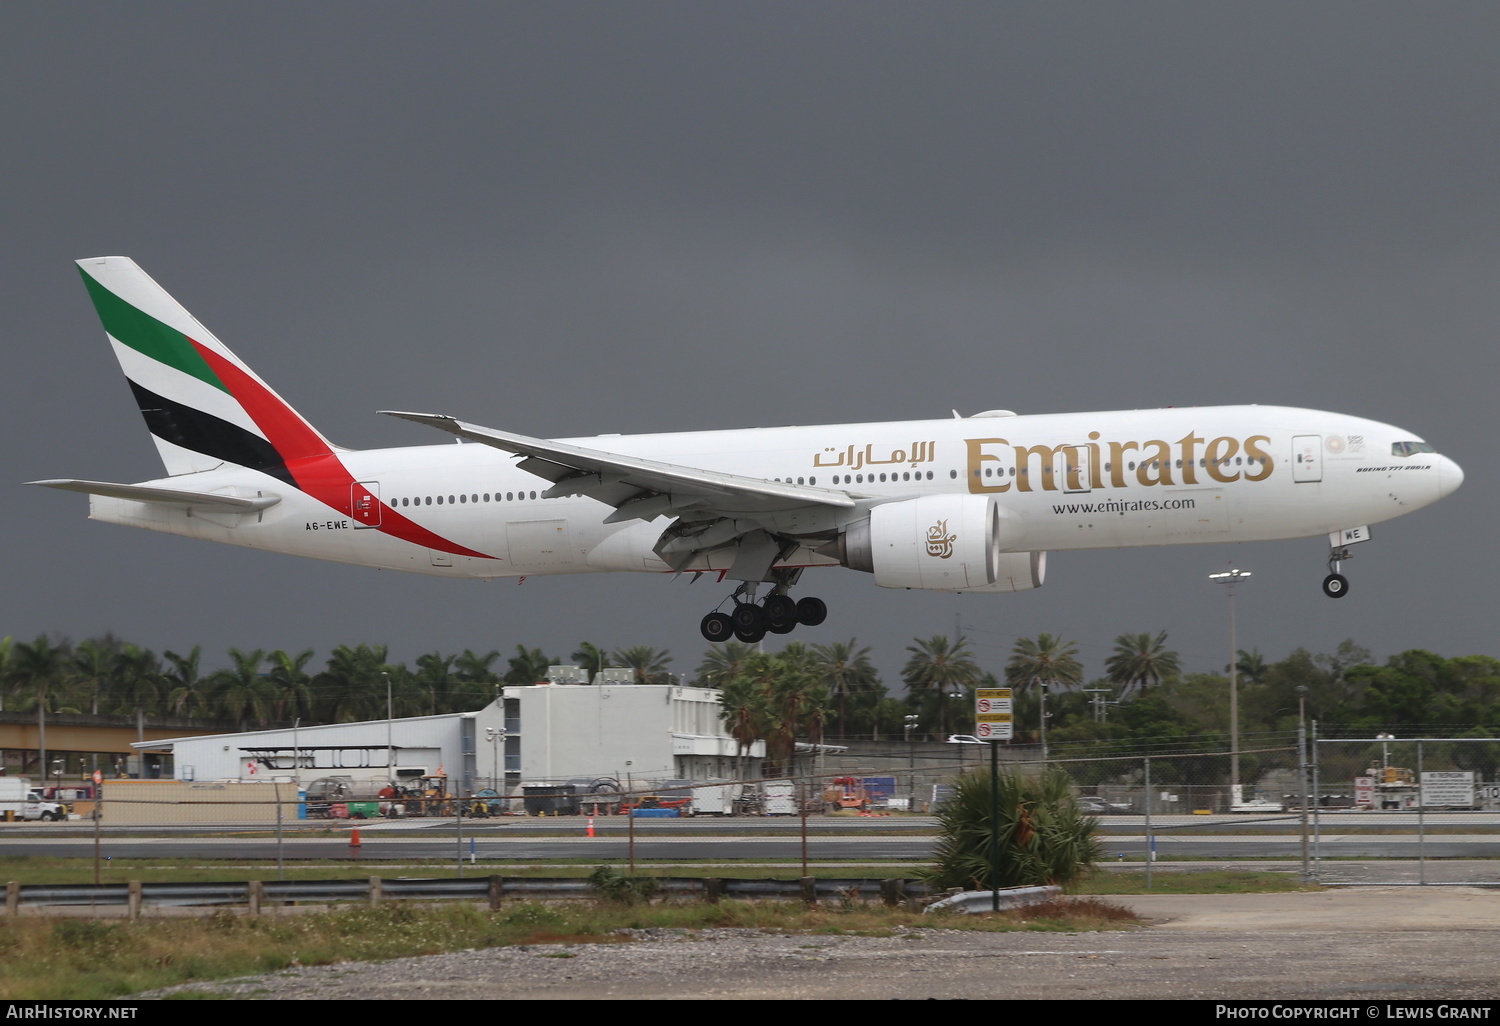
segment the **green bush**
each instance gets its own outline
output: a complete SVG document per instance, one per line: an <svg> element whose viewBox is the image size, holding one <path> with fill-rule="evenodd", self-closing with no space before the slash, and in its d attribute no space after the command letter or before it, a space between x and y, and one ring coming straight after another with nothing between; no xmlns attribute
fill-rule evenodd
<svg viewBox="0 0 1500 1026"><path fill-rule="evenodd" d="M632 905L638 902L648 902L658 889L658 881L653 877L628 875L611 866L599 866L588 878L589 885L605 899L623 904Z"/></svg>
<svg viewBox="0 0 1500 1026"><path fill-rule="evenodd" d="M1051 770L1038 777L1002 769L998 779L999 854L993 877L991 866L991 774L987 767L966 772L955 781L953 797L942 806L938 816L942 835L936 847L937 862L925 875L937 886L973 889L1054 884L1063 886L1087 874L1103 853L1094 836L1096 820L1081 810L1071 791L1069 778L1060 770Z"/></svg>

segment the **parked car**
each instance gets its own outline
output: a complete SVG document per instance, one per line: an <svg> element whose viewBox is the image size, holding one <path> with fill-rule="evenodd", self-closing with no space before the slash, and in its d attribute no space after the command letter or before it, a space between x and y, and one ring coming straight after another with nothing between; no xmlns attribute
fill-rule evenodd
<svg viewBox="0 0 1500 1026"><path fill-rule="evenodd" d="M1121 802L1112 802L1100 796L1088 795L1081 795L1076 798L1080 810L1092 815L1115 814L1129 813L1133 810L1129 803Z"/></svg>
<svg viewBox="0 0 1500 1026"><path fill-rule="evenodd" d="M971 735L954 734L948 736L947 743L954 744L987 744L988 742L983 741L976 737Z"/></svg>
<svg viewBox="0 0 1500 1026"><path fill-rule="evenodd" d="M1230 813L1281 813L1285 810L1282 802L1262 797L1256 797L1247 801L1243 801L1231 805L1229 809Z"/></svg>

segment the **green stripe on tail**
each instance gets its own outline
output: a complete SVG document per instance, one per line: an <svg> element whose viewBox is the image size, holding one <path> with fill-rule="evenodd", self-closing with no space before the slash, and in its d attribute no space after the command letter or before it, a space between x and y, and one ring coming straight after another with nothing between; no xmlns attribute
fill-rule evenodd
<svg viewBox="0 0 1500 1026"><path fill-rule="evenodd" d="M183 334L134 307L111 292L79 268L92 301L107 333L123 344L159 362L197 378L227 393L230 391L194 348L190 340Z"/></svg>

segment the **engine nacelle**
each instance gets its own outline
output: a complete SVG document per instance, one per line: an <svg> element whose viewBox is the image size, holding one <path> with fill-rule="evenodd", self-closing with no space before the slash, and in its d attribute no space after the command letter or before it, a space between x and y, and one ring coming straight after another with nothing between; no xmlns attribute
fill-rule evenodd
<svg viewBox="0 0 1500 1026"><path fill-rule="evenodd" d="M874 506L869 518L849 525L832 545L818 551L835 557L850 568L875 574L877 584L882 587L950 591L1015 591L1040 586L1045 562L1032 553L1003 551L1021 543L1021 523L987 495L946 495L927 496Z"/></svg>

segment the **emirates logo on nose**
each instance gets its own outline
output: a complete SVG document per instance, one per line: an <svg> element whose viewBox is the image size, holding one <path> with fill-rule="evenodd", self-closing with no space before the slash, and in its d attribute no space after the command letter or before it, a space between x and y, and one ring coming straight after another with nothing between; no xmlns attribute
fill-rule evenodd
<svg viewBox="0 0 1500 1026"><path fill-rule="evenodd" d="M947 534L947 520L941 520L927 530L926 547L927 554L938 558L947 559L953 555L953 544L956 539L956 534Z"/></svg>

